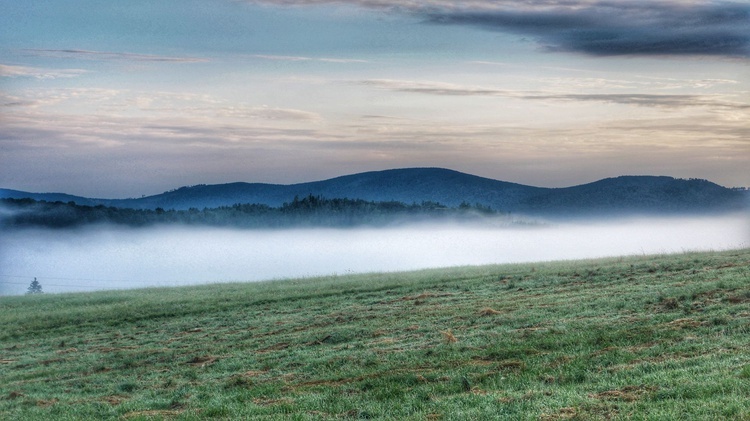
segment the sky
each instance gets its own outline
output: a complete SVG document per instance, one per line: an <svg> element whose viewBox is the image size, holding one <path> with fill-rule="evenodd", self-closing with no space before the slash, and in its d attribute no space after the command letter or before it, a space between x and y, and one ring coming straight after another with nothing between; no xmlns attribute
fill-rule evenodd
<svg viewBox="0 0 750 421"><path fill-rule="evenodd" d="M141 197L188 185L242 181L285 184L318 180L365 171L410 167L443 167L500 180L545 187L565 187L620 175L658 175L707 179L728 187L750 185L750 1L673 0L349 0L118 0L0 0L0 187L36 192L61 192L99 198Z"/></svg>

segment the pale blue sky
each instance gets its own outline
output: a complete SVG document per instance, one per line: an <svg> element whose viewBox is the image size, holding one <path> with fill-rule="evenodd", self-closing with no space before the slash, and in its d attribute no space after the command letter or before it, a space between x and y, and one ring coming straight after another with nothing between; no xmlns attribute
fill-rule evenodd
<svg viewBox="0 0 750 421"><path fill-rule="evenodd" d="M629 173L706 178L727 186L750 186L750 6L749 2L695 1L625 1L569 0L496 1L290 0L32 1L0 0L0 187L42 192L57 191L97 197L125 197L156 193L184 185L240 181L286 183L309 181L362 171L415 166L440 166L502 180L542 186L567 186Z"/></svg>

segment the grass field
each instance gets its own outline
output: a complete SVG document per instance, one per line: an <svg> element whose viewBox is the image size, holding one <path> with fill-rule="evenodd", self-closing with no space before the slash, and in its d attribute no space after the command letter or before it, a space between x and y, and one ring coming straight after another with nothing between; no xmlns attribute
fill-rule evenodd
<svg viewBox="0 0 750 421"><path fill-rule="evenodd" d="M272 282L77 294L0 297L0 419L300 419L392 419L437 420L527 419L532 420L585 419L750 419L750 249L729 251L552 263L475 267Z"/></svg>

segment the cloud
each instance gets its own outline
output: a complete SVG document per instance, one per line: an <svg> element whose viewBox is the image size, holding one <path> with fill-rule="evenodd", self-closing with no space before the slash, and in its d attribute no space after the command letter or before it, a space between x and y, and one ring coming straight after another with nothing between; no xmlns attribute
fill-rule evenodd
<svg viewBox="0 0 750 421"><path fill-rule="evenodd" d="M39 101L26 97L21 97L0 92L0 107L13 107L24 108L28 109L36 107L42 105Z"/></svg>
<svg viewBox="0 0 750 421"><path fill-rule="evenodd" d="M190 57L180 57L130 53L124 52L108 52L87 50L71 49L25 49L24 52L38 56L62 58L68 58L103 61L123 61L146 62L188 63L206 62L210 60L204 58Z"/></svg>
<svg viewBox="0 0 750 421"><path fill-rule="evenodd" d="M251 116L274 120L291 120L314 121L320 120L321 116L317 113L294 109L282 108L278 108L263 106L265 107L254 107L249 110Z"/></svg>
<svg viewBox="0 0 750 421"><path fill-rule="evenodd" d="M230 102L208 95L183 92L140 91L94 88L59 88L27 91L22 95L9 95L0 93L0 107L14 107L21 109L32 110L52 106L64 107L71 110L80 109L93 109L92 114L118 116L139 116L145 118L168 118L176 116L192 119L241 122L252 120L256 123L301 124L317 123L323 120L322 116L315 112L293 108Z"/></svg>
<svg viewBox="0 0 750 421"><path fill-rule="evenodd" d="M304 62L309 61L313 61L331 63L337 63L341 64L352 63L367 63L370 61L358 59L332 58L317 58L302 56L294 56L272 55L252 55L251 57L259 59L278 61Z"/></svg>
<svg viewBox="0 0 750 421"><path fill-rule="evenodd" d="M581 3L575 7L565 6L542 10L523 10L480 12L436 12L427 14L427 21L442 24L459 24L477 26L488 29L532 36L548 51L576 52L597 56L631 55L635 56L666 55L678 56L692 55L750 57L750 5L725 2L691 5L675 2L624 2L600 1L591 3Z"/></svg>
<svg viewBox="0 0 750 421"><path fill-rule="evenodd" d="M367 86L381 88L400 92L455 96L493 96L514 97L519 95L518 92L493 88L473 87L469 86L438 82L424 82L404 80L384 79L369 79L356 82L356 83Z"/></svg>
<svg viewBox="0 0 750 421"><path fill-rule="evenodd" d="M701 107L724 110L746 110L750 109L750 104L725 101L717 99L713 96L701 95L675 95L653 94L553 94L549 95L534 95L524 96L523 99L569 101L587 101L611 103L651 107L670 108Z"/></svg>
<svg viewBox="0 0 750 421"><path fill-rule="evenodd" d="M547 52L573 52L596 56L703 56L750 57L750 4L728 1L699 0L695 1L664 0L658 1L637 0L631 1L599 0L469 0L435 0L431 2L390 0L361 0L346 2L339 0L245 0L251 3L304 6L327 4L352 4L368 8L413 14L427 23L450 25L465 25L531 37Z"/></svg>
<svg viewBox="0 0 750 421"><path fill-rule="evenodd" d="M534 37L548 51L578 52L598 56L634 55L638 56L667 55L750 56L750 5L728 2L703 2L688 4L684 2L670 1L653 2L649 1L596 1L592 2L560 2L560 6L553 6L543 9L525 9L476 12L472 11L455 11L428 13L428 20L435 23L472 25L499 31L517 33Z"/></svg>
<svg viewBox="0 0 750 421"><path fill-rule="evenodd" d="M77 77L88 72L86 70L78 69L49 69L20 66L6 65L0 64L0 77L30 77L38 79L52 79Z"/></svg>
<svg viewBox="0 0 750 421"><path fill-rule="evenodd" d="M598 94L576 94L545 92L515 91L492 88L460 85L447 83L433 82L424 82L384 79L373 79L356 82L360 84L400 92L447 96L492 96L516 99L544 101L570 101L611 103L649 107L670 108L703 107L718 110L750 110L750 104L723 100L719 96L713 95L667 94L610 93Z"/></svg>
<svg viewBox="0 0 750 421"><path fill-rule="evenodd" d="M746 178L748 119L724 120L722 115L711 113L695 116L674 115L670 118L629 119L583 124L575 122L540 125L525 120L504 124L456 124L436 117L431 119L394 118L385 114L367 114L338 123L310 124L306 121L276 124L268 118L247 118L264 107L246 107L236 119L203 118L211 108L163 113L146 110L135 115L111 113L69 113L70 107L60 102L55 107L5 108L0 126L0 168L0 185L28 190L45 191L97 188L88 196L127 196L162 191L179 185L234 181L291 182L330 177L350 172L409 166L445 166L536 185L560 185L629 172L671 174L679 176L708 178L733 185ZM68 98L112 98L109 91L63 92L58 96ZM114 98L132 99L131 93L122 91ZM221 112L226 103L219 103L213 113ZM30 98L8 97L10 103Z"/></svg>
<svg viewBox="0 0 750 421"><path fill-rule="evenodd" d="M635 76L635 78L630 80L587 77L549 77L540 79L540 82L564 89L568 89L572 88L579 89L643 89L664 90L687 89L708 89L719 86L739 84L737 80L723 79L684 79L642 76Z"/></svg>

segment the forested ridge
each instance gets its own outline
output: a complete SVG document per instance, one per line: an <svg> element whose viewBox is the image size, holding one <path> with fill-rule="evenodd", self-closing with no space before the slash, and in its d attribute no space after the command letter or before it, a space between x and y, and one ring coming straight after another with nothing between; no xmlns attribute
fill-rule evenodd
<svg viewBox="0 0 750 421"><path fill-rule="evenodd" d="M501 217L505 214L479 204L463 203L457 207L448 207L436 202L426 202L408 204L397 201L387 201L381 202L342 198L327 199L320 196L309 195L302 198L296 197L291 201L277 207L260 204L237 204L212 208L179 210L171 209L133 209L100 205L92 206L60 201L51 202L31 199L0 199L3 211L0 215L0 225L6 228L41 227L54 228L67 228L95 224L113 224L134 227L141 227L166 224L174 224L258 228L275 228L309 226L326 227L342 227L366 225L381 226L427 220L457 220L470 221L493 217Z"/></svg>
<svg viewBox="0 0 750 421"><path fill-rule="evenodd" d="M159 208L186 211L231 207L236 204L258 204L280 209L292 203L294 197L302 198L309 197L340 202L322 205L333 207L344 206L350 209L373 208L373 204L353 203L356 199L381 204L375 207L390 211L394 207L385 203L399 202L406 207L425 203L440 204L450 208L458 208L467 204L475 204L501 211L534 218L555 219L652 215L700 215L744 211L750 206L750 192L743 188L727 188L703 179L680 179L664 176L621 176L570 187L554 188L536 187L490 179L440 168L408 168L354 174L321 181L284 185L239 182L213 185L201 184L177 188L156 195L125 199L98 199L59 193L34 193L0 188L0 198L44 200L48 202L74 202L78 205L155 210ZM326 199L322 198L351 198L347 199Z"/></svg>

